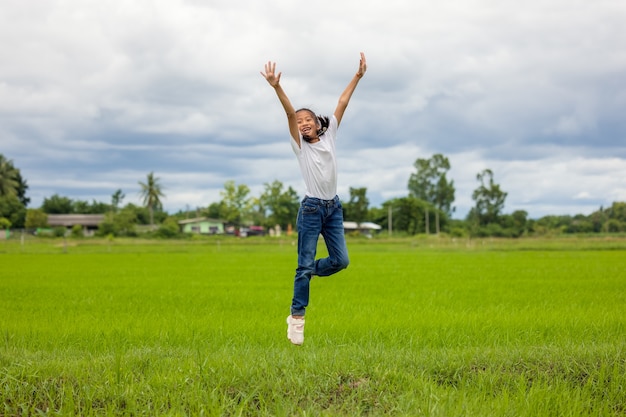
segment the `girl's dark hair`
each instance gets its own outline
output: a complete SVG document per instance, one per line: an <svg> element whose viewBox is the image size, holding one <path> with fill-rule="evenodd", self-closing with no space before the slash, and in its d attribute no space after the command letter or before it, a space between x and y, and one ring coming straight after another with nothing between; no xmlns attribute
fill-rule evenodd
<svg viewBox="0 0 626 417"><path fill-rule="evenodd" d="M320 126L317 131L317 136L320 137L325 133L328 128L330 120L328 116L317 115L311 110L307 108L303 108L296 110L296 114L301 111L305 111L309 113L318 120L318 126ZM313 138L303 135L303 139L309 143Z"/></svg>

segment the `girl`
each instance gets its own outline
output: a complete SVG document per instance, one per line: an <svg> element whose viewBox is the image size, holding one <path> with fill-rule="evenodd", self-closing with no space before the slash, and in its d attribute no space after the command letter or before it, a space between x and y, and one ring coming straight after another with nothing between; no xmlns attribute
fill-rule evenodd
<svg viewBox="0 0 626 417"><path fill-rule="evenodd" d="M366 57L361 53L359 68L341 95L334 113L330 118L319 116L309 109L295 110L280 84L281 72L276 73L276 63L268 62L265 66L265 72L260 72L274 89L287 115L289 130L292 138L291 145L297 157L306 188L305 198L301 202L297 218L298 246L298 262L294 282L294 293L291 306L291 314L287 319L288 328L287 337L293 344L302 345L304 338L304 314L309 301L310 282L312 275L329 276L347 267L349 262L344 233L342 205L337 195L337 169L335 143L337 130L353 92L366 71ZM328 249L329 257L315 260L318 239L321 233Z"/></svg>

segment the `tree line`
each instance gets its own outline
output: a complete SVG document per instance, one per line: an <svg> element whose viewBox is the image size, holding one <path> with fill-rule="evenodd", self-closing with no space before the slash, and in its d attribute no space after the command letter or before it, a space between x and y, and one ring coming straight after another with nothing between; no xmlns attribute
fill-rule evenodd
<svg viewBox="0 0 626 417"><path fill-rule="evenodd" d="M386 200L380 207L370 207L366 188L349 188L349 199L344 200L344 220L360 223L367 221L377 223L392 234L407 235L445 233L452 236L482 237L486 236L505 237L570 233L615 233L626 232L626 202L615 202L608 208L601 207L590 215L551 215L529 220L527 211L519 210L509 213L503 213L508 194L496 183L494 171L486 169L476 174L477 187L472 194L474 204L464 220L453 219L455 194L454 180L447 178L451 167L448 157L436 153L431 158L418 158L407 182L407 196ZM152 225L157 234L164 236L175 236L179 233L178 221L194 217L207 217L221 220L235 227L258 225L268 228L280 225L284 230L295 222L301 198L294 189L277 180L266 184L260 196L252 196L249 186L228 180L220 194L221 199L206 206L170 214L163 211L162 199L166 198L160 179L151 171L144 181L138 181L139 192L142 199L141 207L130 203L122 206L125 195L121 189L114 191L109 202L75 200L56 194L45 198L40 208L28 208L27 183L12 161L0 154L0 229L17 228L30 229L47 226L47 214L105 214L105 219L98 229L101 235L136 236L138 225Z"/></svg>

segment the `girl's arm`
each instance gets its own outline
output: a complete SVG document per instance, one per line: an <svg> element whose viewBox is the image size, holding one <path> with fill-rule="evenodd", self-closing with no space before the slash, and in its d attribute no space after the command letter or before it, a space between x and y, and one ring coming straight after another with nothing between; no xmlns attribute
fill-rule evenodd
<svg viewBox="0 0 626 417"><path fill-rule="evenodd" d="M358 83L365 73L367 68L365 55L362 51L360 54L361 56L360 61L359 68L357 72L346 88L341 95L334 113L339 125L353 93Z"/></svg>
<svg viewBox="0 0 626 417"><path fill-rule="evenodd" d="M268 82L274 89L285 111L287 116L290 134L299 147L301 146L299 132L296 120L296 114L295 110L281 86L280 83L281 71L277 75L275 71L276 63L268 62L265 66L265 73L261 72L261 73Z"/></svg>

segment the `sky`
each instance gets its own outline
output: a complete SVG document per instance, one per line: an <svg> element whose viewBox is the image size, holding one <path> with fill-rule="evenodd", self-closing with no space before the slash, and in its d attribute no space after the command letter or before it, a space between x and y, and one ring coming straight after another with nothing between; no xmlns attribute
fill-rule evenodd
<svg viewBox="0 0 626 417"><path fill-rule="evenodd" d="M0 0L0 153L12 161L27 182L31 208L40 207L44 199L56 194L78 200L109 202L118 188L126 195L123 203L141 204L139 183L152 171L164 188L163 208L169 212L206 207L220 200L226 181L247 185L255 198L274 180L304 196L304 186L290 142L286 118L273 90L261 75L265 62L276 62L283 88L296 108L309 107L321 114L332 115L339 96L358 68L360 51L366 54L368 68L346 111L338 133L339 197L348 201L350 188L366 188L371 207L380 207L385 200L409 195L407 185L416 160L441 153L451 161L448 177L456 186L454 218L464 218L473 206L472 193L480 185L476 174L488 168L507 196L504 213L525 210L531 216L588 214L626 198L626 3L622 0L438 0L318 0L313 2L237 0Z"/></svg>

